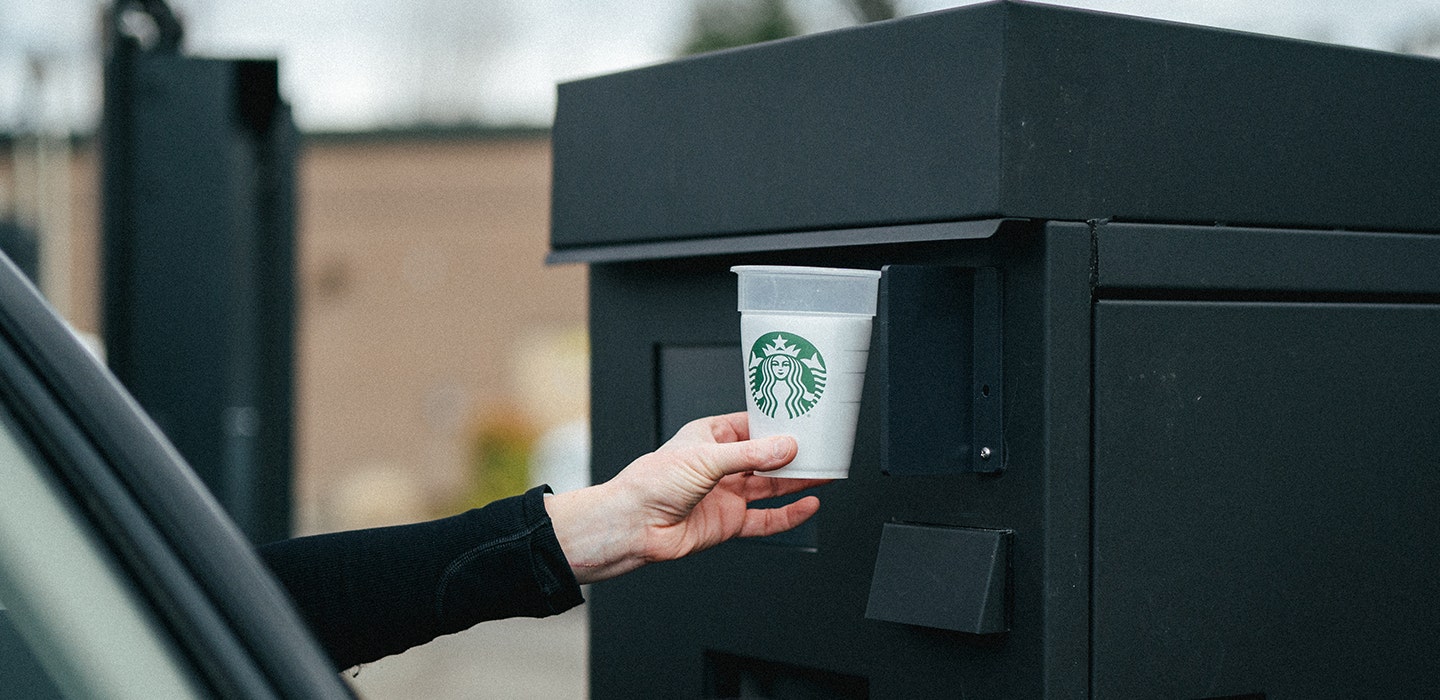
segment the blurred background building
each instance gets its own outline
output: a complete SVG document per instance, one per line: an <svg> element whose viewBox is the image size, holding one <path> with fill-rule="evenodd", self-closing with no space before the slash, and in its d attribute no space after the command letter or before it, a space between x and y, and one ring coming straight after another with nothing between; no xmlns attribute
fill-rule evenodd
<svg viewBox="0 0 1440 700"><path fill-rule="evenodd" d="M715 49L960 5L942 0L696 0L656 3L592 0L568 2L425 0L403 3L307 0L173 0L191 55L279 57L281 89L304 135L298 168L295 529L310 532L402 522L452 512L546 481L562 490L584 485L588 458L585 270L581 266L546 267L550 173L549 126L556 82ZM32 273L56 308L97 348L100 328L100 184L96 132L100 103L100 18L109 5L96 0L0 1L0 245ZM499 622L374 665L355 681L369 697L572 697L584 694L584 609L554 620ZM1440 7L1431 0L1223 1L1081 0L1061 4L1381 49L1440 56ZM154 31L140 22L130 32Z"/></svg>
<svg viewBox="0 0 1440 700"><path fill-rule="evenodd" d="M584 330L585 271L578 267L543 267L548 221L549 141L543 130L461 129L321 136L309 138L301 168L299 385L301 433L297 489L304 528L312 530L408 520L511 494L528 486L529 476L505 473L538 449L543 436L556 441L587 417L588 352ZM576 474L546 475L572 489L583 479L585 439L582 432L571 446ZM482 466L491 467L492 483L481 482Z"/></svg>

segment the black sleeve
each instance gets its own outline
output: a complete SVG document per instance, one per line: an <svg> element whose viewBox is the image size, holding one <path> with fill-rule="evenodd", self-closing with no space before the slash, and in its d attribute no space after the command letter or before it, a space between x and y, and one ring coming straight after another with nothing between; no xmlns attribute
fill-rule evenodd
<svg viewBox="0 0 1440 700"><path fill-rule="evenodd" d="M542 617L562 612L583 602L579 587L556 538L542 500L547 486L448 518L409 525L343 532L290 539L261 546L259 554L286 589L339 670L375 660L488 620L519 616Z"/></svg>

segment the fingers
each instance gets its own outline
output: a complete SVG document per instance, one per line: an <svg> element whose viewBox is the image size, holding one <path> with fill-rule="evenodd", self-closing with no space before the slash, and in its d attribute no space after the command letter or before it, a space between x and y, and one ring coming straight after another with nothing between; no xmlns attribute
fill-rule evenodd
<svg viewBox="0 0 1440 700"><path fill-rule="evenodd" d="M760 439L718 444L693 446L691 458L696 461L704 474L717 482L726 476L750 471L775 469L789 463L795 456L797 448L794 438L787 436L775 436Z"/></svg>
<svg viewBox="0 0 1440 700"><path fill-rule="evenodd" d="M746 511L745 519L739 534L740 537L761 537L775 534L789 530L803 523L817 512L820 504L819 499L813 496L808 496L780 508L764 509L750 509Z"/></svg>
<svg viewBox="0 0 1440 700"><path fill-rule="evenodd" d="M763 477L745 479L740 485L740 492L747 502L762 499L787 495L831 483L832 479L808 479Z"/></svg>
<svg viewBox="0 0 1440 700"><path fill-rule="evenodd" d="M671 439L666 442L665 447L671 447L691 443L728 443L742 441L749 439L748 418L746 412L738 412L693 420L683 426Z"/></svg>
<svg viewBox="0 0 1440 700"><path fill-rule="evenodd" d="M748 414L742 411L713 417L712 434L716 442L722 443L749 440Z"/></svg>

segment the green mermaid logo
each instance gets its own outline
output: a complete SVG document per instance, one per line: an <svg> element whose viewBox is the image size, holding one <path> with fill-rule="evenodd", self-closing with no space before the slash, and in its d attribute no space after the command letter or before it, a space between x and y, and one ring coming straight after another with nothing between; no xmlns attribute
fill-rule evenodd
<svg viewBox="0 0 1440 700"><path fill-rule="evenodd" d="M808 341L794 333L772 332L760 336L752 346L747 362L747 374L751 394L758 408L770 418L797 418L809 412L818 402L825 389L827 374L824 360L818 350Z"/></svg>

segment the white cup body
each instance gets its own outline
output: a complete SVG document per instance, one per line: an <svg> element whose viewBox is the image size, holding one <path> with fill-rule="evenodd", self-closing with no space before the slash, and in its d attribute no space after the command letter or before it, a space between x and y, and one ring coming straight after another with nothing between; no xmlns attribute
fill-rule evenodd
<svg viewBox="0 0 1440 700"><path fill-rule="evenodd" d="M797 440L799 450L793 462L780 469L756 474L786 478L848 478L868 356L879 273L873 271L745 266L734 269L740 274L741 340L750 434L752 438L789 434ZM816 309L840 308L843 312Z"/></svg>

